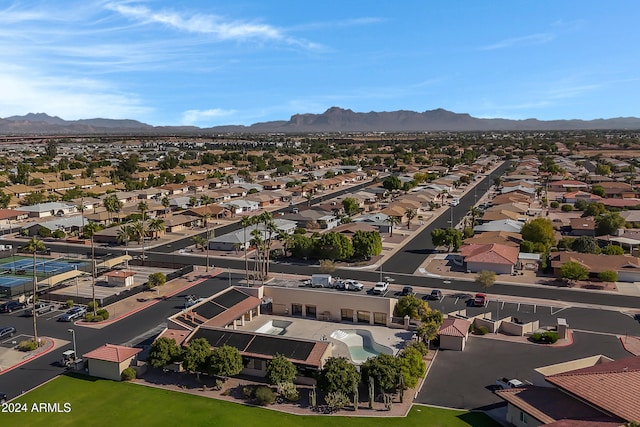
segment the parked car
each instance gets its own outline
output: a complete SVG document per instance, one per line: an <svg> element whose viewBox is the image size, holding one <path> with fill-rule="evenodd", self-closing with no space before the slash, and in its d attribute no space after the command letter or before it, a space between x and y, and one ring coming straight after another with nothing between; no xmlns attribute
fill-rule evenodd
<svg viewBox="0 0 640 427"><path fill-rule="evenodd" d="M388 282L376 282L373 289L372 293L378 295L385 294L388 290L389 285Z"/></svg>
<svg viewBox="0 0 640 427"><path fill-rule="evenodd" d="M476 307L482 307L486 306L487 298L486 294L482 293L477 293L474 298L473 301L472 305Z"/></svg>
<svg viewBox="0 0 640 427"><path fill-rule="evenodd" d="M517 379L510 379L503 377L504 378L497 379L496 382L496 386L500 389L506 389L522 387L525 386L523 382Z"/></svg>
<svg viewBox="0 0 640 427"><path fill-rule="evenodd" d="M345 289L349 291L361 291L364 289L364 285L361 283L355 280L348 280L343 282L345 282Z"/></svg>
<svg viewBox="0 0 640 427"><path fill-rule="evenodd" d="M16 329L13 327L5 327L1 329L0 330L0 338L11 337L16 333Z"/></svg>
<svg viewBox="0 0 640 427"><path fill-rule="evenodd" d="M400 294L400 296L416 295L412 287L410 286L404 286Z"/></svg>
<svg viewBox="0 0 640 427"><path fill-rule="evenodd" d="M62 315L56 320L64 322L70 322L81 318L85 315L87 311L85 307L79 306L75 306Z"/></svg>
<svg viewBox="0 0 640 427"><path fill-rule="evenodd" d="M23 309L25 308L25 304L17 301L10 301L0 305L0 312L6 313L10 313L17 310Z"/></svg>
<svg viewBox="0 0 640 427"><path fill-rule="evenodd" d="M204 298L198 297L194 295L190 295L185 298L185 302L184 307L186 309L204 300Z"/></svg>
<svg viewBox="0 0 640 427"><path fill-rule="evenodd" d="M28 314L32 316L35 314L39 315L38 316L52 311L55 310L55 305L48 303L40 302L42 303L36 303L34 307L32 309L28 310Z"/></svg>
<svg viewBox="0 0 640 427"><path fill-rule="evenodd" d="M442 297L442 292L439 290L432 290L430 294L427 297L427 299L432 300L440 300Z"/></svg>

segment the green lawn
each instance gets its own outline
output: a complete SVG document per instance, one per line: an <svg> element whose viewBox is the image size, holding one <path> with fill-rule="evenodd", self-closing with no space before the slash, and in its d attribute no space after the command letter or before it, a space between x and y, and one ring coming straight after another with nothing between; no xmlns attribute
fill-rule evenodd
<svg viewBox="0 0 640 427"><path fill-rule="evenodd" d="M413 408L407 418L298 416L196 396L137 385L75 376L61 376L13 402L27 403L28 413L16 414L3 413L0 417L4 426L44 426L48 427L77 426L141 427L154 426L170 426L191 427L195 426L288 427L329 427L345 425L360 427L392 426L411 427L443 426L450 427L484 426L491 427L499 426L483 414L418 406ZM67 413L36 413L31 411L33 403L59 403L62 409L65 402L70 404L71 411Z"/></svg>

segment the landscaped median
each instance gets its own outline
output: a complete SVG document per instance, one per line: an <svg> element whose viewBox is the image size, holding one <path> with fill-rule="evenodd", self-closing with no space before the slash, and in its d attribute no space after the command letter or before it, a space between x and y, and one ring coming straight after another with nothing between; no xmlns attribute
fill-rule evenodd
<svg viewBox="0 0 640 427"><path fill-rule="evenodd" d="M484 414L420 406L414 406L405 418L369 417L329 416L302 416L221 401L210 398L133 384L73 375L64 375L14 400L2 416L5 425L52 426L94 425L98 419L100 424L117 427L126 425L165 426L213 425L228 426L262 426L297 427L301 425L312 427L344 425L369 427L402 425L403 427L456 426L499 426Z"/></svg>

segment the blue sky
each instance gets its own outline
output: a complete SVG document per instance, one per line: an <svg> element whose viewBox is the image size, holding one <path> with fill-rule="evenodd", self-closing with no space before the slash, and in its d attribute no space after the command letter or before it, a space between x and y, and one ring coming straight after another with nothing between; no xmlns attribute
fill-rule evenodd
<svg viewBox="0 0 640 427"><path fill-rule="evenodd" d="M0 118L40 111L69 120L95 117L136 119L154 125L194 125L204 127L223 124L246 124L274 120L286 120L295 113L321 113L333 105L359 112L405 110L423 111L440 108L485 118L589 119L640 115L640 56L637 51L640 40L640 2L635 0L603 2L586 0L538 1L365 0L317 1L288 0L171 0L6 0L0 3Z"/></svg>

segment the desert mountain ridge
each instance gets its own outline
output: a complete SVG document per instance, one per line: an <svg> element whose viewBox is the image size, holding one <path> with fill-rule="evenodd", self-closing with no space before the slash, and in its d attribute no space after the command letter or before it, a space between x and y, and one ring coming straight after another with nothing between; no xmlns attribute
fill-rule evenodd
<svg viewBox="0 0 640 427"><path fill-rule="evenodd" d="M452 112L444 109L438 109L419 112L404 110L385 112L369 112L363 113L337 107L332 107L320 114L296 114L285 120L256 123L249 126L239 125L229 125L201 128L194 126L153 126L135 120L95 118L70 121L43 113L30 113L23 116L12 116L0 120L0 135L42 135L117 134L193 134L246 133L287 133L291 134L310 133L372 132L485 131L547 131L607 129L616 130L633 130L640 129L640 118L632 117L586 120L554 120L546 121L535 119L517 120L496 118L492 119L476 118L468 114Z"/></svg>

